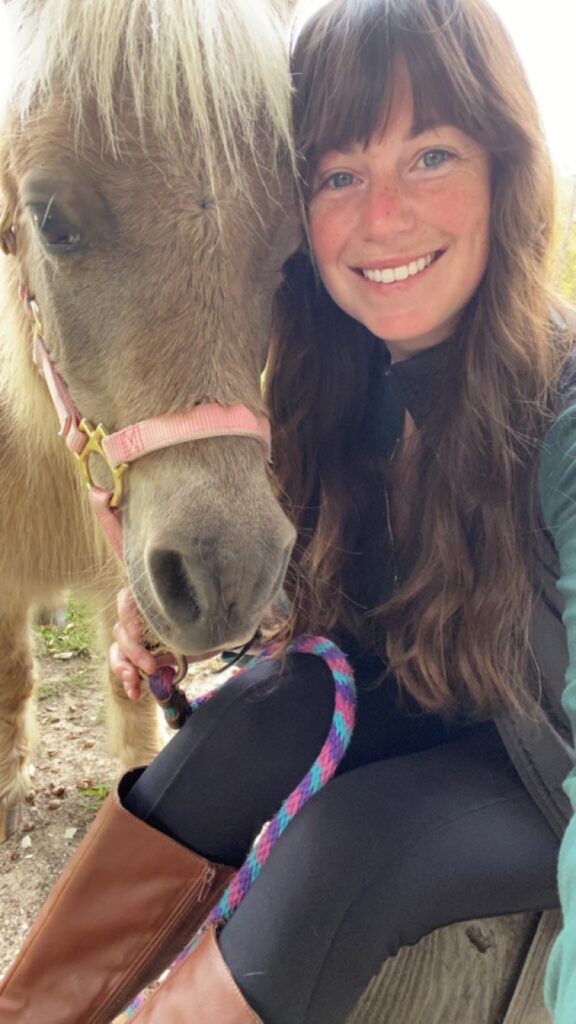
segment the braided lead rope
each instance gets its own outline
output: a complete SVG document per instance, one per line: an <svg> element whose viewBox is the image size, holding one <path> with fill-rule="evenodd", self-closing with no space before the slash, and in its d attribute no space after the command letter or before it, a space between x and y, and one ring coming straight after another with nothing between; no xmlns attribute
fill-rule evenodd
<svg viewBox="0 0 576 1024"><path fill-rule="evenodd" d="M288 646L286 653L304 653L318 656L327 664L333 675L335 687L335 699L332 721L327 738L317 758L302 780L284 801L276 815L264 827L252 846L244 863L189 945L176 958L170 970L185 959L196 947L206 929L212 926L220 926L229 920L255 882L278 839L298 812L334 775L349 745L355 724L356 694L353 673L345 654L329 640L313 636L302 636ZM248 672L260 659L273 657L278 651L278 645L271 645L263 650L236 674L235 678ZM133 1018L147 998L141 993L115 1023L120 1024ZM192 713L217 691L212 691L189 704Z"/></svg>
<svg viewBox="0 0 576 1024"><path fill-rule="evenodd" d="M190 703L185 694L175 682L176 675L174 667L170 665L159 668L157 672L147 678L150 690L162 709L167 724L170 728L175 730L179 729L198 706L199 702ZM215 690L205 696L210 697Z"/></svg>

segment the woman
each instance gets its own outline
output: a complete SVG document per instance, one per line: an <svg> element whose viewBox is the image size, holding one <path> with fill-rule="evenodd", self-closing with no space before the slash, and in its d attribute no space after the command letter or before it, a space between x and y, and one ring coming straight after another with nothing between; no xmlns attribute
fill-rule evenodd
<svg viewBox="0 0 576 1024"><path fill-rule="evenodd" d="M281 838L253 889L220 934L209 933L137 1016L142 1023L340 1024L384 959L436 928L461 919L557 907L557 851L576 799L574 776L561 788L574 763L570 725L576 723L576 681L568 653L575 643L576 537L576 388L572 358L573 330L545 287L553 215L552 176L533 101L510 41L485 0L332 0L303 28L294 49L295 129L301 153L310 246L291 258L278 302L268 385L275 437L275 467L299 534L288 584L293 610L276 628L283 637L318 631L337 640L354 662L359 690L358 726L337 777L301 811ZM76 855L0 993L0 1017L5 1024L107 1022L192 934L244 856L255 834L307 769L324 739L332 709L332 684L325 666L306 655L259 666L227 687L190 719L150 768L125 779ZM573 819L562 844L560 886L567 917L549 971L548 997L558 1024L576 1020L576 908L569 884L576 851ZM138 615L125 593L111 662L134 698L139 690L137 669L153 672L156 663L140 644Z"/></svg>

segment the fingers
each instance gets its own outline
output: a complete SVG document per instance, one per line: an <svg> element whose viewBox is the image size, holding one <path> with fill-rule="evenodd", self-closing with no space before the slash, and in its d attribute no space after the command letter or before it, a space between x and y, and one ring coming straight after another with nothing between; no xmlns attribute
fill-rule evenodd
<svg viewBox="0 0 576 1024"><path fill-rule="evenodd" d="M127 587L118 593L117 603L119 620L114 627L112 633L115 642L111 646L109 658L110 668L114 675L122 681L127 695L132 699L138 699L141 694L141 681L139 673L140 669L149 675L153 674L158 666L158 662L141 641L142 621L132 593Z"/></svg>
<svg viewBox="0 0 576 1024"><path fill-rule="evenodd" d="M139 634L135 634L130 624L125 624L121 619L114 627L112 632L113 638L125 659L138 669L140 669L149 675L153 674L157 667L157 660L139 639Z"/></svg>
<svg viewBox="0 0 576 1024"><path fill-rule="evenodd" d="M109 656L109 662L112 673L122 682L125 692L130 699L135 700L140 698L142 691L142 681L137 668L125 657L118 642L114 642L110 647Z"/></svg>

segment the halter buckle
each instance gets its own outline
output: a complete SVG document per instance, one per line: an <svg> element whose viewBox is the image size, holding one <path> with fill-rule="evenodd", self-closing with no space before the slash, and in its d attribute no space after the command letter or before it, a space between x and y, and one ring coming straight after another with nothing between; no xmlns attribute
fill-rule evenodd
<svg viewBox="0 0 576 1024"><path fill-rule="evenodd" d="M88 487L96 487L90 471L89 461L91 454L96 454L104 460L111 474L113 483L113 491L109 502L110 508L118 508L122 497L123 483L123 477L128 467L128 463L123 463L115 467L110 461L102 444L103 441L108 435L101 423L95 428L84 418L79 425L79 429L87 436L87 441L81 453L74 453L82 476Z"/></svg>

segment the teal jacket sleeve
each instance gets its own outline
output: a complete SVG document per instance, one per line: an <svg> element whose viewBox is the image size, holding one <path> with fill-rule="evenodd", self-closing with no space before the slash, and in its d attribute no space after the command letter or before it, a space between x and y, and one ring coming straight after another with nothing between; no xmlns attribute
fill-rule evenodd
<svg viewBox="0 0 576 1024"><path fill-rule="evenodd" d="M553 538L560 559L560 576L557 585L565 601L564 623L567 633L569 660L562 703L576 738L576 404L563 411L547 436L541 459L538 486L545 523ZM553 947L548 964L545 987L545 999L555 1024L576 1024L576 814L569 823L561 844L558 871L560 897L563 915L562 929ZM565 779L564 788L576 813L576 769Z"/></svg>

